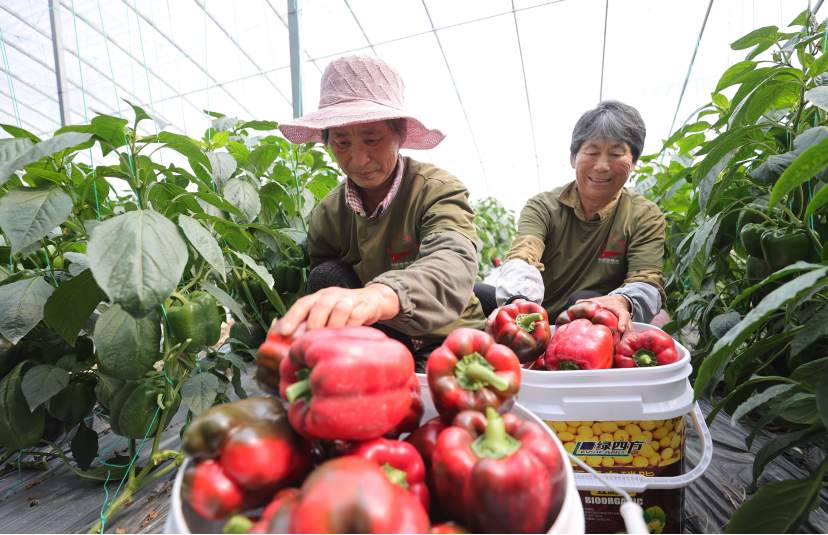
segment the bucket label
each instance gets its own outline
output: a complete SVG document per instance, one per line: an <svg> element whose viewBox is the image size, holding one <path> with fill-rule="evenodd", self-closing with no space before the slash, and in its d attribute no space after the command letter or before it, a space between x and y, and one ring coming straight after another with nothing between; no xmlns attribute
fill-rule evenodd
<svg viewBox="0 0 828 535"><path fill-rule="evenodd" d="M573 454L601 473L614 473L637 474L647 477L666 477L680 475L683 470L683 459L685 432L684 416L661 420L623 421L546 421L547 425L553 429L567 451ZM672 532L681 533L683 526L683 489L651 490L631 496L642 506L651 533ZM611 533L624 532L624 523L618 510L624 499L614 493L606 491L579 491L583 505L588 533ZM582 470L573 463L573 469L578 472Z"/></svg>

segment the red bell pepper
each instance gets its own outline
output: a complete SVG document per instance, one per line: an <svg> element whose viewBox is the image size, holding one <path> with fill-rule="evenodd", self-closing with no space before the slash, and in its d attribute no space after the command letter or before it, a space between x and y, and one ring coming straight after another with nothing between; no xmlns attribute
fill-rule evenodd
<svg viewBox="0 0 828 535"><path fill-rule="evenodd" d="M279 368L282 360L286 359L293 341L304 333L306 324L302 323L293 336L282 336L274 329L269 330L265 340L258 349L256 361L257 367L255 377L258 385L266 392L275 395L279 395L279 385L280 381Z"/></svg>
<svg viewBox="0 0 828 535"><path fill-rule="evenodd" d="M400 486L391 482L380 467L372 462L352 454L325 462L310 474L302 486L290 516L290 533L426 533L429 528L429 518L418 499Z"/></svg>
<svg viewBox="0 0 828 535"><path fill-rule="evenodd" d="M497 343L505 345L514 351L521 363L531 362L544 352L551 336L547 310L534 302L518 299L513 302L500 308L491 322L487 324L487 330Z"/></svg>
<svg viewBox="0 0 828 535"><path fill-rule="evenodd" d="M510 413L499 415L493 408L488 408L485 415L475 411L464 411L455 418L453 425L440 434L433 459L438 499L450 516L475 532L506 533L543 533L549 529L561 508L565 492L565 473L564 462L553 440L547 431Z"/></svg>
<svg viewBox="0 0 828 535"><path fill-rule="evenodd" d="M293 343L288 358L283 360L280 367L280 389L282 396L290 402L288 414L291 425L304 437L334 440L366 440L379 437L392 430L410 413L412 404L411 378L415 377L413 356L404 345L372 327L348 327L340 329L326 328L308 331Z"/></svg>
<svg viewBox="0 0 828 535"><path fill-rule="evenodd" d="M444 523L432 525L431 529L429 533L433 535L444 534L464 534L469 532L463 527L459 524L455 522L446 522Z"/></svg>
<svg viewBox="0 0 828 535"><path fill-rule="evenodd" d="M612 332L615 342L619 340L618 321L617 316L611 311L592 301L583 301L573 305L559 314L555 323L557 328L576 319L586 319L593 323L607 326Z"/></svg>
<svg viewBox="0 0 828 535"><path fill-rule="evenodd" d="M236 494L241 493L241 501L247 507L260 505L278 489L301 480L310 468L310 445L292 430L280 401L272 397L252 397L212 407L197 417L183 435L182 444L185 452L199 461L192 468L192 476L188 482L185 476L184 496L196 512L208 518L220 518L238 510Z"/></svg>
<svg viewBox="0 0 828 535"><path fill-rule="evenodd" d="M439 434L450 425L437 416L427 421L421 426L415 430L406 438L406 442L412 444L418 451L425 465L426 477L426 483L431 494L433 503L434 499L435 488L432 465L432 458ZM439 504L432 503L430 509L432 512L439 507Z"/></svg>
<svg viewBox="0 0 828 535"><path fill-rule="evenodd" d="M411 398L411 407L406 415L394 429L384 435L387 438L398 438L401 434L410 433L419 427L424 411L424 405L422 399L420 383L415 373L409 381L409 386Z"/></svg>
<svg viewBox="0 0 828 535"><path fill-rule="evenodd" d="M549 370L571 370L604 369L612 367L614 348L612 331L604 325L592 323L586 319L577 319L557 328L550 342L545 355L545 367Z"/></svg>
<svg viewBox="0 0 828 535"><path fill-rule="evenodd" d="M411 443L383 438L379 438L357 444L353 448L349 454L364 458L377 464L381 467L392 482L405 488L419 500L427 512L429 508L430 495L425 480L425 464L418 450Z"/></svg>
<svg viewBox="0 0 828 535"><path fill-rule="evenodd" d="M667 333L658 329L646 329L648 330L626 331L615 348L615 366L619 368L644 367L670 364L679 360L679 355L672 337Z"/></svg>
<svg viewBox="0 0 828 535"><path fill-rule="evenodd" d="M512 401L514 395L519 391L521 369L519 360L513 351L504 345L494 343L493 338L485 332L468 328L458 328L451 332L442 344L430 354L426 364L426 373L433 402L440 416L446 421L450 421L460 411L469 409L481 411L488 407L498 408Z"/></svg>
<svg viewBox="0 0 828 535"><path fill-rule="evenodd" d="M299 489L295 488L285 488L280 491L274 496L272 500L263 510L260 518L251 528L248 533L256 534L277 533L288 533L290 522L290 515L299 495Z"/></svg>

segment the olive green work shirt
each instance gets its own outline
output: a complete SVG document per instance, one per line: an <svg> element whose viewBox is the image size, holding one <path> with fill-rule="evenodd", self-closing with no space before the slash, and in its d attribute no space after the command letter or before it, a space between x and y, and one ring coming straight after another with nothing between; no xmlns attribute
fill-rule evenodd
<svg viewBox="0 0 828 535"><path fill-rule="evenodd" d="M529 200L521 213L516 237L506 258L523 260L540 269L544 285L543 305L552 317L556 317L565 307L572 293L583 290L592 290L605 295L627 283L642 282L650 284L658 290L664 302L663 278L662 273L666 223L663 214L657 205L638 193L622 188L613 200L590 220L586 221L577 192L577 185L574 181L562 187L538 194Z"/></svg>
<svg viewBox="0 0 828 535"><path fill-rule="evenodd" d="M404 174L398 192L385 211L373 218L358 215L346 203L345 184L341 184L329 193L312 212L308 232L308 250L312 268L327 260L337 259L351 265L363 284L378 281L394 289L400 299L400 315L382 323L427 343L440 340L457 327L483 328L485 321L481 307L472 290L477 273L477 239L467 188L452 175L430 164L422 163L406 157Z"/></svg>

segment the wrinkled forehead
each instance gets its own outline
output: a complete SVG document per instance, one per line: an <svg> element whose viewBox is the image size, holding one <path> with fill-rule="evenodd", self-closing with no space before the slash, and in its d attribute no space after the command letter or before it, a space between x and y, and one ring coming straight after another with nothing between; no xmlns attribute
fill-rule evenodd
<svg viewBox="0 0 828 535"><path fill-rule="evenodd" d="M384 134L390 131L390 128L386 121L375 121L373 122L363 123L330 128L329 133L331 137L337 138L353 136L360 136Z"/></svg>
<svg viewBox="0 0 828 535"><path fill-rule="evenodd" d="M621 149L628 151L631 150L629 146L625 141L615 138L597 137L586 139L580 146L579 150L592 149L606 150Z"/></svg>

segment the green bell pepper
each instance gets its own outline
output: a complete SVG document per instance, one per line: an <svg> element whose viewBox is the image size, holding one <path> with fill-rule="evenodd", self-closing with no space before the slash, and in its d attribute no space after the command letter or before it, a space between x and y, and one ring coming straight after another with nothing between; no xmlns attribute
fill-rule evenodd
<svg viewBox="0 0 828 535"><path fill-rule="evenodd" d="M740 229L740 240L743 247L749 256L756 257L762 257L761 239L762 235L767 229L767 227L759 223L748 223Z"/></svg>
<svg viewBox="0 0 828 535"><path fill-rule="evenodd" d="M812 262L819 261L819 255L809 230L803 229L796 229L792 230L781 228L773 228L765 231L761 237L761 246L764 258L772 272L801 260Z"/></svg>
<svg viewBox="0 0 828 535"><path fill-rule="evenodd" d="M176 295L180 303L169 307L166 313L169 327L169 340L174 344L182 343L190 339L188 351L196 351L216 343L220 336L222 318L216 300L209 293L198 291L191 294L188 298Z"/></svg>

